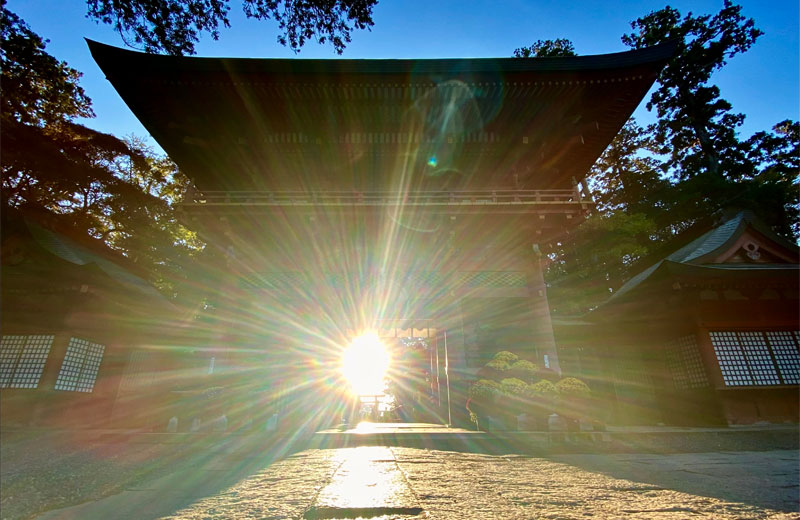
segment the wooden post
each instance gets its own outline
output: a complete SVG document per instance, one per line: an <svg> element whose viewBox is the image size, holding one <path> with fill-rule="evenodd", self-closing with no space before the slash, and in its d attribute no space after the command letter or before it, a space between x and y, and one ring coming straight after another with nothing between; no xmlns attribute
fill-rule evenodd
<svg viewBox="0 0 800 520"><path fill-rule="evenodd" d="M533 347L539 355L539 360L542 367L550 369L560 376L561 372L553 331L542 268L541 253L537 244L533 244L531 253L527 254L526 262L527 266L526 273L526 279L529 295L532 318L531 327Z"/></svg>

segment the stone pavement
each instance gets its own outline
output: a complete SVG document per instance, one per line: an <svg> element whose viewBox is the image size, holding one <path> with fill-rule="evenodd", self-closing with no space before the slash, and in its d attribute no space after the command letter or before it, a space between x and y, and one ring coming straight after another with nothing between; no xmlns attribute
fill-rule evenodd
<svg viewBox="0 0 800 520"><path fill-rule="evenodd" d="M167 518L177 520L211 519L416 518L456 519L467 518L582 518L681 519L689 517L799 519L800 515L799 456L796 450L662 454L565 454L542 457L485 454L400 447L362 446L350 448L308 449L274 462L261 453L218 452L202 465L184 469L153 482L101 500L44 514L41 519Z"/></svg>

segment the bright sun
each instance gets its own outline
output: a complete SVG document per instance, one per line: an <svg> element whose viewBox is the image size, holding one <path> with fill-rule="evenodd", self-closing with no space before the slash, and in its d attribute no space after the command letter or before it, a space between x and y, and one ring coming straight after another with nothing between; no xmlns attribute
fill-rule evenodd
<svg viewBox="0 0 800 520"><path fill-rule="evenodd" d="M354 394L359 395L380 395L384 393L384 379L389 366L390 358L387 350L375 333L368 333L355 338L342 355L341 372L349 383Z"/></svg>

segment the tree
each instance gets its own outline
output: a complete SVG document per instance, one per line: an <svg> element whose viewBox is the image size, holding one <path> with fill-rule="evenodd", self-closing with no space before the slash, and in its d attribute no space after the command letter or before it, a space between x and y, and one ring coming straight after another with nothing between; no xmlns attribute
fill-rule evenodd
<svg viewBox="0 0 800 520"><path fill-rule="evenodd" d="M146 52L163 52L173 55L195 54L195 45L202 33L208 33L214 40L219 39L219 26L230 27L228 16L230 9L229 0L87 0L89 18L114 26L128 46L142 46ZM297 53L308 40L315 40L321 44L328 42L332 44L336 53L341 54L355 29L368 29L373 25L372 10L378 0L242 0L246 17L261 20L271 19L277 22L280 30L278 42L289 47Z"/></svg>
<svg viewBox="0 0 800 520"><path fill-rule="evenodd" d="M631 118L618 133L589 172L590 187L595 192L598 211L605 212L624 210L630 213L644 213L650 215L668 209L663 206L666 192L670 189L670 182L661 176L661 167L662 163L654 153L656 150L650 133Z"/></svg>
<svg viewBox="0 0 800 520"><path fill-rule="evenodd" d="M630 120L621 130L590 171L589 180L596 197L598 212L556 246L551 253L546 278L549 284L549 299L555 314L574 314L581 313L604 300L625 281L636 261L649 254L657 242L658 237L656 220L663 209L672 184L661 176L661 163L657 158L652 139L647 130ZM575 56L574 46L568 39L540 40L530 46L514 50L515 57Z"/></svg>
<svg viewBox="0 0 800 520"><path fill-rule="evenodd" d="M0 58L2 66L2 95L0 105L4 119L39 126L71 119L75 117L92 117L91 102L77 82L82 74L44 52L46 42L29 28L26 23L15 14L6 9L6 0L1 0L0 5L0 37L3 44L0 50Z"/></svg>
<svg viewBox="0 0 800 520"><path fill-rule="evenodd" d="M746 141L745 146L750 161L758 166L754 174L740 181L741 189L737 190L731 203L741 207L750 209L767 222L779 233L790 238L800 237L800 162L800 122L785 120L774 126L771 132L762 131L755 134Z"/></svg>
<svg viewBox="0 0 800 520"><path fill-rule="evenodd" d="M557 39L555 40L538 40L528 47L517 48L514 52L514 57L519 58L561 57L568 56L577 56L573 43L567 39Z"/></svg>
<svg viewBox="0 0 800 520"><path fill-rule="evenodd" d="M630 23L635 32L622 36L622 42L636 50L672 40L678 41L676 53L659 76L658 87L648 103L648 109L655 108L659 119L654 128L655 141L669 158L665 164L682 180L706 173L712 176L738 177L747 165L746 156L736 136L736 130L742 123L744 116L730 112L732 105L723 99L717 86L709 84L712 74L724 66L727 60L749 49L763 32L754 27L754 21L741 15L741 7L726 0L721 11L714 15L693 16L691 12L683 18L677 9L669 7L653 12Z"/></svg>
<svg viewBox="0 0 800 520"><path fill-rule="evenodd" d="M75 123L75 117L92 117L91 102L78 83L81 74L46 52L46 41L33 32L20 18L6 9L3 1L0 17L0 33L2 37L2 59L0 133L4 147L0 162L2 170L2 205L31 215L44 213L64 226L103 241L141 267L153 283L172 298L178 290L178 286L189 277L184 268L190 257L203 248L194 234L176 222L174 207L188 188L188 182L169 159L157 156L137 139L122 140Z"/></svg>
<svg viewBox="0 0 800 520"><path fill-rule="evenodd" d="M624 210L611 210L605 213L595 213L559 243L553 253L545 275L548 286L548 299L554 315L569 315L582 314L605 300L633 274L639 260L651 254L659 245L657 238L658 229L653 219L642 213L629 214Z"/></svg>
<svg viewBox="0 0 800 520"><path fill-rule="evenodd" d="M50 211L59 212L61 208L59 201L72 197L80 185L84 187L84 206L88 207L93 180L108 179L107 172L97 166L95 159L101 154L109 155L125 153L127 147L117 139L73 123L75 117L92 117L91 102L78 83L80 73L45 52L46 41L32 31L23 20L7 9L3 0L0 16L0 33L2 37L0 97L0 130L3 142L2 167L2 193L4 203L16 207L37 206Z"/></svg>
<svg viewBox="0 0 800 520"><path fill-rule="evenodd" d="M736 133L745 116L732 112L730 103L720 97L719 87L710 83L713 73L722 68L730 58L749 49L763 33L755 27L754 20L743 17L741 7L726 0L721 10L714 15L693 16L691 12L684 17L675 9L667 7L632 22L633 33L623 36L623 42L633 48L641 48L676 39L678 43L676 53L659 76L658 87L647 104L649 109L655 108L659 119L652 129L656 150L667 156L662 169L671 174L676 182L668 194L671 199L670 222L663 223L674 231L684 229L694 223L711 222L730 209L752 209L776 231L790 238L796 238L798 228L797 187L793 182L798 174L798 164L790 155L797 152L796 137L792 137L796 124L788 121L779 124L773 133L760 132L742 143Z"/></svg>

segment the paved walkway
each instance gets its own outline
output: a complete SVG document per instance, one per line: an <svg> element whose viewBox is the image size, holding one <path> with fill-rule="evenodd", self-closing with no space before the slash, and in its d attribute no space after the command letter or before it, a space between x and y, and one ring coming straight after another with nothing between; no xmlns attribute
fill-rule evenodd
<svg viewBox="0 0 800 520"><path fill-rule="evenodd" d="M538 457L483 454L398 447L366 446L350 448L305 450L270 464L267 454L221 450L202 463L177 469L174 474L101 500L44 514L39 519L168 518L178 520L200 519L425 518L448 519L477 518L580 518L681 519L689 517L800 519L799 451L789 450L738 453L561 455Z"/></svg>

